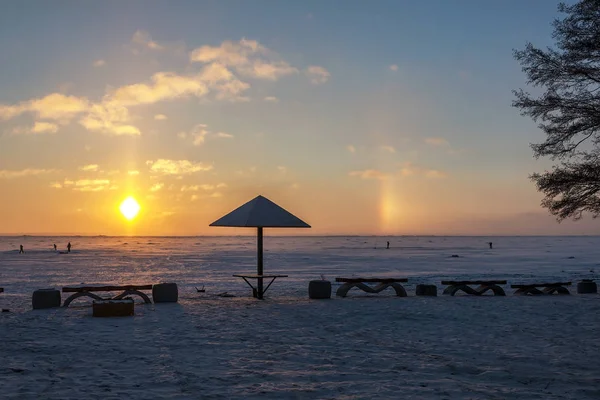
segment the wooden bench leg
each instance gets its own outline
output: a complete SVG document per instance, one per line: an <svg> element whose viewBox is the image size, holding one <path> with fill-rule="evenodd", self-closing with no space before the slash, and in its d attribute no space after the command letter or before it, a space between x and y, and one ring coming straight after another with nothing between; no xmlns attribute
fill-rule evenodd
<svg viewBox="0 0 600 400"><path fill-rule="evenodd" d="M342 297L346 297L348 291L355 286L356 286L356 284L350 283L345 283L339 287L336 292L336 296Z"/></svg>
<svg viewBox="0 0 600 400"><path fill-rule="evenodd" d="M397 296L402 297L407 297L407 294L405 289L401 284L397 283L392 283L391 285L394 289L396 293Z"/></svg>
<svg viewBox="0 0 600 400"><path fill-rule="evenodd" d="M77 298L85 296L90 297L96 300L102 300L104 299L94 293L82 291L84 292L77 292L72 295L64 301L63 306L64 307L68 307L71 302Z"/></svg>
<svg viewBox="0 0 600 400"><path fill-rule="evenodd" d="M119 295L113 298L115 300L119 300L124 298L125 296L130 295L137 295L141 297L147 305L148 304L152 304L152 302L146 294L140 291L136 290L127 290L125 291Z"/></svg>
<svg viewBox="0 0 600 400"><path fill-rule="evenodd" d="M493 284L491 285L481 285L475 290L477 291L479 295L483 295L485 293L490 290L492 290L495 296L504 296L506 295L503 289L497 285Z"/></svg>
<svg viewBox="0 0 600 400"><path fill-rule="evenodd" d="M560 286L556 286L552 287L547 287L543 289L543 294L545 294L550 295L556 292L557 294L564 295L569 295L570 293L568 289L564 287Z"/></svg>

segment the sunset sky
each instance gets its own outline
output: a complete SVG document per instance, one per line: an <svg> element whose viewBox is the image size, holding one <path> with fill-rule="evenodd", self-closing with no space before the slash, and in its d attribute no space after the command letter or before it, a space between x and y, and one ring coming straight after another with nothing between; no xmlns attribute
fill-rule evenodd
<svg viewBox="0 0 600 400"><path fill-rule="evenodd" d="M25 1L1 3L0 15L0 234L131 234L150 235L251 234L243 229L209 228L207 224L261 193L314 226L311 230L288 233L307 234L600 234L600 224L590 219L558 224L539 204L542 197L527 175L551 167L549 160L534 160L528 144L545 139L535 123L511 107L512 89L524 87L525 78L511 52L531 41L537 46L551 45L551 20L557 16L555 0L510 1L252 1ZM142 207L138 216L129 222L118 212L121 201L132 195Z"/></svg>

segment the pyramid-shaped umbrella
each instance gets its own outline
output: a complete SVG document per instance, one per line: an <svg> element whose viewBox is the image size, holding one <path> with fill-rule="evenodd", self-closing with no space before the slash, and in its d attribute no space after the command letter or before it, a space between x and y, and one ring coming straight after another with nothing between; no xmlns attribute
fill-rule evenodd
<svg viewBox="0 0 600 400"><path fill-rule="evenodd" d="M263 228L267 227L280 228L311 228L308 224L268 199L260 195L239 207L211 224L209 226L240 227L257 227L257 286L256 295L259 299L263 299Z"/></svg>

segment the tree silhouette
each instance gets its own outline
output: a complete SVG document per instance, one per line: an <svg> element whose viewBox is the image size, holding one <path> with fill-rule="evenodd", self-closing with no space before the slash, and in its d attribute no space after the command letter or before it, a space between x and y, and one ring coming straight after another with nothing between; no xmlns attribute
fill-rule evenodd
<svg viewBox="0 0 600 400"><path fill-rule="evenodd" d="M546 134L546 139L543 143L531 145L535 158L548 157L559 162L551 170L543 173L533 173L530 177L536 184L539 191L544 193L543 206L560 221L566 218L580 219L586 211L596 218L600 213L600 0L582 0L573 5L559 4L558 10L567 16L553 21L555 48L539 49L528 42L524 50L515 50L514 55L528 79L528 85L545 89L542 95L535 97L521 89L514 92L516 99L512 105L520 109L522 114L532 118Z"/></svg>

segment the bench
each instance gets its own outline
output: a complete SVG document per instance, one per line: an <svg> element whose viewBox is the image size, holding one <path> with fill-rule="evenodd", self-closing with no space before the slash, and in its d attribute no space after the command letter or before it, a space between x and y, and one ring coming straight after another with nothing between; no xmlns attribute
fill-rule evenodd
<svg viewBox="0 0 600 400"><path fill-rule="evenodd" d="M137 295L141 297L147 305L153 303L146 294L140 291L143 290L152 290L152 285L131 285L109 286L89 285L91 286L65 287L61 288L63 293L74 293L63 302L63 307L67 307L74 300L82 296L86 296L96 300L119 300L129 295ZM116 296L107 298L101 297L93 292L114 292L116 291L122 291L122 293Z"/></svg>
<svg viewBox="0 0 600 400"><path fill-rule="evenodd" d="M397 296L402 297L406 297L407 295L406 291L400 283L404 283L408 282L408 278L376 278L372 277L366 278L343 278L339 277L334 279L337 282L344 282L336 291L336 296L342 297L346 297L348 291L352 288L356 287L368 293L378 293L390 287L392 287L395 291ZM367 283L379 283L373 287L366 284Z"/></svg>
<svg viewBox="0 0 600 400"><path fill-rule="evenodd" d="M497 296L504 296L506 295L503 289L499 285L503 285L508 282L505 280L474 280L470 281L441 281L442 285L449 285L443 292L443 294L454 296L459 290L471 295L480 296L490 290ZM480 285L474 289L469 285Z"/></svg>
<svg viewBox="0 0 600 400"><path fill-rule="evenodd" d="M566 295L570 294L569 290L565 286L570 286L572 282L556 282L554 283L548 283L526 284L517 284L511 285L511 289L512 288L518 289L514 292L514 295L550 295L555 293L560 294ZM538 289L538 287L543 287L543 290Z"/></svg>
<svg viewBox="0 0 600 400"><path fill-rule="evenodd" d="M288 275L245 275L235 274L232 276L242 278L252 289L253 298L262 299L264 294L275 280L275 279L279 278L288 277ZM262 289L263 285L263 279L268 279L270 278L271 280L264 290ZM257 279L257 287L254 287L247 279Z"/></svg>

